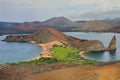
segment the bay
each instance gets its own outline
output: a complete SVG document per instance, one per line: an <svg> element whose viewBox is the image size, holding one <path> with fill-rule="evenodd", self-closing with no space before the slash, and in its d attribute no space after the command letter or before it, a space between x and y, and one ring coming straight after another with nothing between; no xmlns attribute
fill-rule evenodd
<svg viewBox="0 0 120 80"><path fill-rule="evenodd" d="M1 41L2 40L7 36L5 35L1 36L0 36L0 64L8 63L12 63L22 61L28 61L32 59L41 53L41 48L38 46L37 45L25 42L7 42Z"/></svg>
<svg viewBox="0 0 120 80"><path fill-rule="evenodd" d="M91 52L83 55L89 59L99 61L105 62L116 61L120 61L120 34L118 33L103 33L89 32L64 32L66 35L73 36L80 39L95 40L99 40L103 43L105 47L109 47L108 46L111 40L114 35L116 36L117 44L117 50L114 52L105 51L103 52Z"/></svg>

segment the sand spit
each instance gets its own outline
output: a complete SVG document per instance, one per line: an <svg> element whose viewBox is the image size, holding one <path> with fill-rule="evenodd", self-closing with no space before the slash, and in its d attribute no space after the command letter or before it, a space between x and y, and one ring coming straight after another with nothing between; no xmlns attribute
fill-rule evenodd
<svg viewBox="0 0 120 80"><path fill-rule="evenodd" d="M36 44L42 48L42 53L41 53L36 57L31 60L37 60L41 58L50 58L51 56L50 57L51 54L50 49L55 45L64 46L64 44L59 41L51 41L51 42L44 44Z"/></svg>

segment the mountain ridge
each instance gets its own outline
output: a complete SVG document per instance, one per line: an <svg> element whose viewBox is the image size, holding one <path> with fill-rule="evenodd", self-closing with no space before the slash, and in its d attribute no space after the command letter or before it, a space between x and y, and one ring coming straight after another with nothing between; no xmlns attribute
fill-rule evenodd
<svg viewBox="0 0 120 80"><path fill-rule="evenodd" d="M32 33L38 30L45 28L55 28L61 31L89 31L104 32L117 32L119 33L120 31L120 27L119 29L120 23L119 18L111 20L92 20L84 21L86 20L82 21L72 21L64 17L55 17L51 18L45 21L37 21L18 23L20 22L16 23L12 22L0 22L0 33L4 33L2 34L6 33L9 34L18 32L21 33L28 33L28 32Z"/></svg>
<svg viewBox="0 0 120 80"><path fill-rule="evenodd" d="M88 21L84 23L79 27L74 30L88 31L98 31L109 30L107 29L112 28L112 25L106 22L101 21L97 20L92 20Z"/></svg>

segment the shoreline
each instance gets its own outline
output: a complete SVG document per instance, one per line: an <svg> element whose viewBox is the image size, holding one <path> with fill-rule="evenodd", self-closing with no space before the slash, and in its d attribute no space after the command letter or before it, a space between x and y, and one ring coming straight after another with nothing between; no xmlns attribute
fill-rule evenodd
<svg viewBox="0 0 120 80"><path fill-rule="evenodd" d="M79 53L80 57L82 57L84 59L91 60L89 59L82 54L84 54L88 52L89 51L82 51Z"/></svg>
<svg viewBox="0 0 120 80"><path fill-rule="evenodd" d="M32 59L33 60L39 60L41 58L51 58L50 54L51 54L49 49L46 48L48 47L44 44L36 44L43 49L42 50L42 51L39 55ZM82 57L84 59L89 59L82 54L84 54L88 51L82 51L79 53L80 57Z"/></svg>
<svg viewBox="0 0 120 80"><path fill-rule="evenodd" d="M58 41L52 41L48 43L42 44L44 43L38 43L38 44L34 41L30 41L30 43L34 44L40 47L41 49L42 47L42 51L37 55L35 56L37 57L34 57L30 60L39 60L41 58L51 58L51 54L50 50L54 45L58 45L62 46L60 45L64 46L64 44ZM88 58L83 55L84 54L85 54L90 51L82 51L80 52L79 53L80 57L87 60L92 60ZM103 61L96 61L99 62L105 62ZM112 62L118 62L116 61L109 61ZM104 63L108 63L110 62L106 62Z"/></svg>
<svg viewBox="0 0 120 80"><path fill-rule="evenodd" d="M51 55L50 49L55 45L65 46L64 45L64 44L58 41L52 41L48 43L43 44L43 43L36 44L35 42L31 41L30 42L30 43L35 44L42 48L42 52L40 53L38 54L40 55L38 55L31 60L39 60L41 58L51 58L50 53Z"/></svg>
<svg viewBox="0 0 120 80"><path fill-rule="evenodd" d="M60 45L64 46L64 44L58 41L52 41L48 43L44 44L42 43L36 44L36 42L34 41L30 41L30 43L35 44L40 47L42 48L41 54L40 52L39 55L38 55L31 60L39 60L41 58L51 58L50 54L51 54L50 50L53 46L54 45ZM82 57L84 59L91 60L89 59L82 54L84 54L88 52L89 51L82 51L79 53L80 57Z"/></svg>
<svg viewBox="0 0 120 80"><path fill-rule="evenodd" d="M50 54L49 48L48 50L45 44L37 44L38 46L42 48L41 54L40 52L39 55L38 55L31 60L39 60L39 59L44 57L45 58L50 58L51 57Z"/></svg>

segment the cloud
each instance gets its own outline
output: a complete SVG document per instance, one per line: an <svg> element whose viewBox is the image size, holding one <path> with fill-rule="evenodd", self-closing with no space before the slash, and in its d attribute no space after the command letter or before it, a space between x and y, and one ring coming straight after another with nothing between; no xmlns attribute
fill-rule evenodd
<svg viewBox="0 0 120 80"><path fill-rule="evenodd" d="M71 0L69 4L70 5L78 8L76 10L68 11L64 13L60 13L59 15L65 15L67 17L72 19L73 20L78 20L82 19L80 20L89 19L97 19L112 18L118 18L120 17L119 13L120 15L120 7L119 3L120 5L120 0Z"/></svg>
<svg viewBox="0 0 120 80"><path fill-rule="evenodd" d="M3 0L1 1L0 2L1 4L6 6L7 5L11 6L10 5L14 6L12 5L17 6L21 6L22 8L23 5L28 7L35 8L53 8L60 7L64 5L65 2L65 5L68 0L64 1L65 0Z"/></svg>
<svg viewBox="0 0 120 80"><path fill-rule="evenodd" d="M79 8L80 5L85 6L90 4L93 5L99 5L101 7L99 8L104 8L104 9L112 7L110 8L119 7L120 7L119 3L120 5L120 0L71 0L70 3L71 5L78 6Z"/></svg>
<svg viewBox="0 0 120 80"><path fill-rule="evenodd" d="M114 9L116 10L103 11L99 10L101 11L93 11L82 13L83 14L75 13L75 12L69 15L66 16L68 16L74 20L89 20L93 19L91 20L95 19L99 19L112 18L110 19L115 18L120 18L120 9ZM77 15L74 15L75 14Z"/></svg>
<svg viewBox="0 0 120 80"><path fill-rule="evenodd" d="M0 0L0 20L18 21L37 20L44 20L54 16L64 16L68 18L76 20L79 19L92 19L99 18L116 17L120 17L119 13L120 15L119 9L120 11L120 0Z"/></svg>

